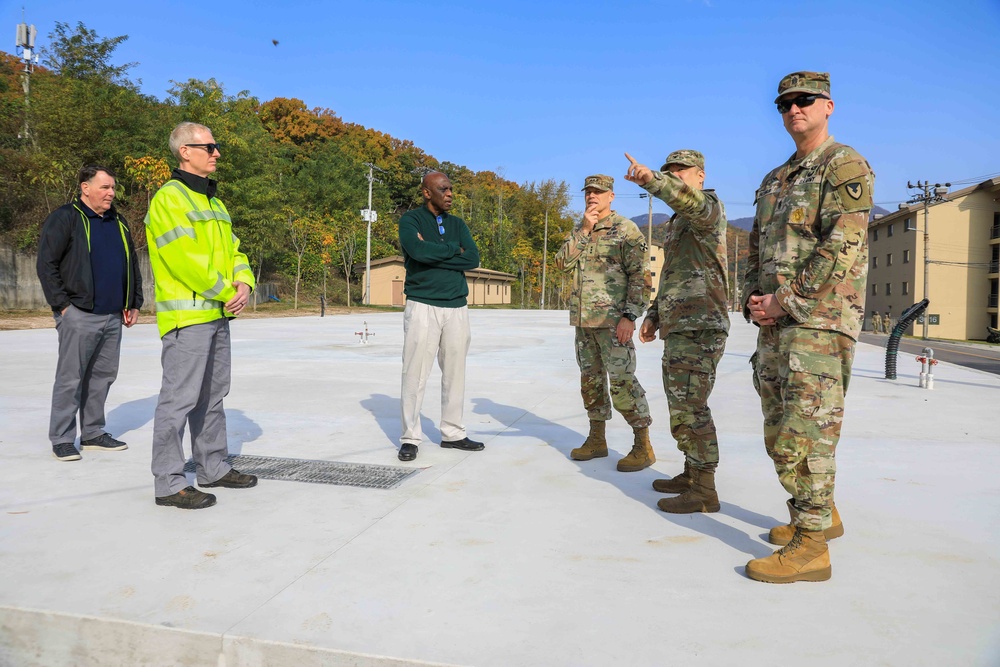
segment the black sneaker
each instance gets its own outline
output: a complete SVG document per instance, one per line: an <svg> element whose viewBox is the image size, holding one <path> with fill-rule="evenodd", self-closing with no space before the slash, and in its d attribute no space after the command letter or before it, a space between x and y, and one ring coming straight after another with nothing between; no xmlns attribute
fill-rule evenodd
<svg viewBox="0 0 1000 667"><path fill-rule="evenodd" d="M96 438L81 441L81 450L87 450L120 451L128 448L126 443L115 439L107 433L103 433Z"/></svg>
<svg viewBox="0 0 1000 667"><path fill-rule="evenodd" d="M73 443L59 443L52 446L53 456L59 460L64 461L75 461L81 459L81 455L75 447Z"/></svg>
<svg viewBox="0 0 1000 667"><path fill-rule="evenodd" d="M159 497L155 497L155 504L163 506L172 506L184 509L198 509L210 507L216 504L216 497L189 486L169 496Z"/></svg>
<svg viewBox="0 0 1000 667"><path fill-rule="evenodd" d="M208 483L199 483L199 486L209 488L215 487L234 488L249 488L255 486L259 480L254 475L241 473L234 469L230 469L226 474L214 482Z"/></svg>

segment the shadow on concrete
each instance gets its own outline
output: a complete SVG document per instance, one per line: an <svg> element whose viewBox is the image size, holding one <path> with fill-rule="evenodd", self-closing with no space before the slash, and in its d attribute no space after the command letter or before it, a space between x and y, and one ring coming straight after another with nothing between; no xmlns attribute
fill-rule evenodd
<svg viewBox="0 0 1000 667"><path fill-rule="evenodd" d="M241 410L235 409L225 411L226 415L228 450L231 455L242 455L244 445L255 441L263 435L263 431L258 424Z"/></svg>
<svg viewBox="0 0 1000 667"><path fill-rule="evenodd" d="M113 435L126 433L139 429L153 421L158 398L158 394L127 402L119 405L107 414L107 430ZM235 409L226 409L226 416L229 454L240 455L245 444L259 439L263 433L259 425L241 410ZM187 442L190 447L189 436Z"/></svg>
<svg viewBox="0 0 1000 667"><path fill-rule="evenodd" d="M662 474L650 468L637 472L623 473L617 471L615 453L608 457L586 461L575 461L582 472L596 480L612 485L628 496L675 524L718 539L733 548L757 558L770 555L774 549L759 542L746 533L716 520L709 514L676 515L658 511L655 501L664 496L652 490L651 483ZM585 439L585 435L559 424L540 417L522 408L497 403L487 398L473 398L473 413L488 415L508 427L499 435L537 438L547 443L569 459L570 450L580 445ZM721 513L762 528L769 528L780 523L777 519L750 511L728 502L723 502ZM626 443L608 443L622 447L626 453L631 447L631 439ZM609 440L615 437L609 430ZM661 451L666 445L664 441L660 446Z"/></svg>
<svg viewBox="0 0 1000 667"><path fill-rule="evenodd" d="M113 434L123 434L141 428L153 420L158 398L158 393L148 397L126 402L117 406L106 415L106 426L108 431Z"/></svg>
<svg viewBox="0 0 1000 667"><path fill-rule="evenodd" d="M360 402L361 406L370 412L387 438L398 450L399 440L402 434L400 398L381 394L374 394ZM430 419L421 414L421 428L425 439L436 443L440 442L440 432Z"/></svg>

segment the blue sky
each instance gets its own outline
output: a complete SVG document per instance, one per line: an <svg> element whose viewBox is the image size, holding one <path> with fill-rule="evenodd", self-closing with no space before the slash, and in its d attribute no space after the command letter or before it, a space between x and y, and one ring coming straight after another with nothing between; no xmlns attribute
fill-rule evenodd
<svg viewBox="0 0 1000 667"><path fill-rule="evenodd" d="M499 170L511 181L567 180L575 193L588 173L604 172L616 177L616 210L630 216L647 211L639 189L621 178L627 168L624 151L655 168L675 148L696 148L707 155L707 186L716 188L732 218L752 215L752 195L764 174L794 151L772 103L779 78L802 68L831 72L835 109L830 128L836 139L853 146L869 160L877 175L875 200L889 210L909 197L906 180L971 181L1000 173L1000 0L894 1L648 0L644 2L474 2L328 1L100 2L1 0L0 29L11 36L0 48L12 53L15 27L24 18L38 27L41 46L57 21L82 22L105 37L127 34L131 38L119 48L117 62L139 61L132 75L142 79L142 90L163 99L172 80L217 78L231 95L246 89L263 101L279 96L300 98L310 107L328 107L347 120L411 140L433 156L477 169ZM653 211L666 212L668 207L656 201Z"/></svg>

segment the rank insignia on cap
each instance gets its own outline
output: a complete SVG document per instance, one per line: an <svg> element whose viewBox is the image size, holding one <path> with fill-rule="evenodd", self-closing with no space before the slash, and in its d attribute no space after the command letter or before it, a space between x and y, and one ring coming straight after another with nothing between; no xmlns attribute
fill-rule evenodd
<svg viewBox="0 0 1000 667"><path fill-rule="evenodd" d="M844 186L849 196L856 200L860 199L863 192L863 187L861 183L851 183Z"/></svg>

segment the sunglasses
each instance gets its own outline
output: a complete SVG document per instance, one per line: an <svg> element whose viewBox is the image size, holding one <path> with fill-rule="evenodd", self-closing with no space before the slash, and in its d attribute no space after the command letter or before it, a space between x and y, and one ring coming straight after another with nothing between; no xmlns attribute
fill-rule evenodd
<svg viewBox="0 0 1000 667"><path fill-rule="evenodd" d="M210 156L211 155L216 152L219 152L221 156L221 145L217 143L205 143L201 144L185 144L185 146L190 147L204 148Z"/></svg>
<svg viewBox="0 0 1000 667"><path fill-rule="evenodd" d="M781 100L776 103L777 110L782 114L787 113L793 105L801 109L812 105L818 99L831 99L827 96L822 94L808 94L785 100Z"/></svg>
<svg viewBox="0 0 1000 667"><path fill-rule="evenodd" d="M439 234L444 235L445 231L443 224L443 221L442 216L436 216L436 221L438 226Z"/></svg>

